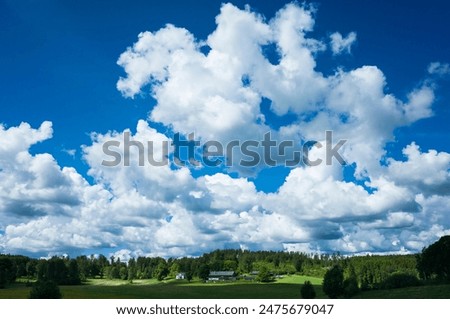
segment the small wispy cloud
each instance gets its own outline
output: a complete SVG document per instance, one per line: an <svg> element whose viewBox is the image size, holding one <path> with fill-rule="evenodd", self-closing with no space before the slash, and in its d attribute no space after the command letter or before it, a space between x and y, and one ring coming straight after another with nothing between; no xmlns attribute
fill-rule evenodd
<svg viewBox="0 0 450 319"><path fill-rule="evenodd" d="M429 74L441 76L449 75L450 73L450 65L447 63L433 62L429 64L427 70Z"/></svg>
<svg viewBox="0 0 450 319"><path fill-rule="evenodd" d="M72 157L75 157L76 153L76 149L67 149L63 148L61 151L67 154Z"/></svg>
<svg viewBox="0 0 450 319"><path fill-rule="evenodd" d="M330 41L331 49L334 55L338 55L344 53L351 53L351 48L357 38L357 36L355 32L351 32L345 37L343 37L341 33L337 32L336 32L330 35Z"/></svg>

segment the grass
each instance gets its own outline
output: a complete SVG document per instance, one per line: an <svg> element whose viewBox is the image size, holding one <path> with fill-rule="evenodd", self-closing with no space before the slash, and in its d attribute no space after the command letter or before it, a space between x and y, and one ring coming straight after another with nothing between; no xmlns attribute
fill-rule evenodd
<svg viewBox="0 0 450 319"><path fill-rule="evenodd" d="M315 286L318 297L324 298L320 284L322 279L313 277L293 275L280 278L276 282L268 283L245 282L243 281L219 283L205 283L198 281L189 282L185 281L169 280L161 282L154 280L136 280L131 284L126 281L118 280L92 279L80 286L61 286L60 288L64 298L73 299L193 299L240 299L244 298L253 299L265 299L278 298L283 299L296 298L300 298L300 286L306 280L310 280ZM5 289L0 289L0 299L11 298L16 299L27 298L31 288L22 283L17 283Z"/></svg>
<svg viewBox="0 0 450 319"><path fill-rule="evenodd" d="M292 275L281 278L275 282L269 283L246 282L242 281L221 283L203 283L199 281L194 281L190 283L186 281L170 280L159 282L153 279L147 280L135 280L131 285L128 281L116 280L96 279L90 280L83 285L77 286L60 286L64 298L73 299L245 299L300 299L300 286L307 280L311 281L314 286L318 298L326 298L321 288L322 278L311 277L307 276ZM366 291L359 294L354 298L375 299L393 299L400 298L405 299L415 298L419 299L426 298L450 298L450 284L448 285L435 285L386 290ZM0 299L15 299L28 298L30 287L26 287L25 282L19 282L5 289L0 289Z"/></svg>
<svg viewBox="0 0 450 319"><path fill-rule="evenodd" d="M368 299L450 299L450 283L445 285L432 285L412 287L403 288L387 290L376 290L360 292L355 298Z"/></svg>

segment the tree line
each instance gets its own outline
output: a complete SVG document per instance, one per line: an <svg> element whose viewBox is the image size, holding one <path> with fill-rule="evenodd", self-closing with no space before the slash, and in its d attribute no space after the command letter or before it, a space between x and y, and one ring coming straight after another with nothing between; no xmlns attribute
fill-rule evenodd
<svg viewBox="0 0 450 319"><path fill-rule="evenodd" d="M56 256L49 259L36 259L24 256L0 255L0 289L12 283L18 278L25 278L31 281L53 282L59 285L77 285L91 278L115 279L132 281L138 279L153 279L162 280L173 277L182 272L189 281L196 277L205 281L211 271L233 271L238 275L258 273L257 281L269 281L276 275L298 274L324 278L324 285L331 272L333 280L338 277L339 295L344 295L343 288L347 289L347 294L351 294L351 290L368 289L393 288L407 284L417 284L419 280L450 280L450 236L444 236L437 242L424 249L421 253L413 255L397 255L379 256L373 255L346 257L339 254L310 254L297 252L263 251L252 251L232 249L216 250L197 257L172 258L166 259L159 257L139 257L123 261L118 258L101 255L81 256L74 258Z"/></svg>
<svg viewBox="0 0 450 319"><path fill-rule="evenodd" d="M443 236L439 240L428 247L424 248L421 253L413 255L366 256L357 256L345 259L340 262L335 264L329 269L325 273L322 287L324 292L331 298L343 297L348 298L353 296L361 290L380 289L390 289L417 286L427 283L446 283L450 282L450 236ZM304 298L315 298L315 292L313 287L310 282L305 282L301 289L301 293Z"/></svg>

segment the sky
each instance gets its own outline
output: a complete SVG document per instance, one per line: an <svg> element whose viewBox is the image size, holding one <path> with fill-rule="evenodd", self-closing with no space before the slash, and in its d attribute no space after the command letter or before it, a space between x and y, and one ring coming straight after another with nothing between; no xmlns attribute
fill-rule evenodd
<svg viewBox="0 0 450 319"><path fill-rule="evenodd" d="M306 2L272 1L15 1L0 0L0 252L36 256L95 254L129 256L196 256L215 249L227 248L353 254L415 253L450 232L450 45L448 40L450 5L445 1L330 1ZM177 165L172 142L176 136L200 145L193 151L198 164ZM221 164L213 167L204 161L204 144L213 141L225 148L234 142L248 146L213 158ZM285 160L306 149L310 160L323 159L320 165L308 165L301 161L289 166ZM168 145L166 165L152 165L148 160L148 150L155 160L164 158L164 145ZM335 156L327 163L327 155L341 140L343 144L337 148L343 162ZM268 133L275 146L267 152L262 143ZM134 143L126 160L126 139ZM291 142L293 146L280 153L278 146ZM180 155L188 162L190 156L184 147ZM139 142L143 150L143 164L139 161ZM121 160L115 165L104 165L117 157ZM332 131L332 141L325 136ZM251 159L261 159L247 166Z"/></svg>

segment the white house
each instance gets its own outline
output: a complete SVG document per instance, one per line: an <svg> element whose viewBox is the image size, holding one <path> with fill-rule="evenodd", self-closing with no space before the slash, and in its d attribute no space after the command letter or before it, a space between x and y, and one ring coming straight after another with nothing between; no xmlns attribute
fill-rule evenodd
<svg viewBox="0 0 450 319"><path fill-rule="evenodd" d="M186 279L186 274L183 272L181 272L177 274L176 277L177 280L182 280Z"/></svg>

